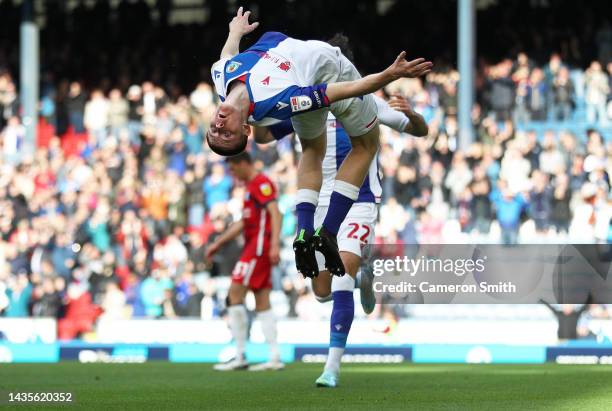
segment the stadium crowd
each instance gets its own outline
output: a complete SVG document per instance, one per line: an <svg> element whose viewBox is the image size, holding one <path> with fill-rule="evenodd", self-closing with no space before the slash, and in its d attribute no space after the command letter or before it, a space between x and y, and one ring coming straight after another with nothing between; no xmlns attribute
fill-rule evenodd
<svg viewBox="0 0 612 411"><path fill-rule="evenodd" d="M36 151L32 156L22 156L26 129L21 123L17 88L12 73L4 69L0 76L0 313L8 317L38 316L58 318L59 338L69 339L91 330L97 318L219 316L222 310L220 283L231 271L241 248L237 242L221 250L211 266L204 259L205 245L240 217L243 188L231 178L222 159L207 149L203 136L216 103L211 85L203 80L186 96L153 81L110 83L89 87L80 82L43 77ZM417 140L382 127L380 158L384 194L377 231L377 243L546 242L607 242L611 239L610 174L612 163L612 141L606 141L602 133L612 120L612 61L594 61L584 70L571 67L555 53L545 65L539 65L524 52L495 64L482 64L478 73L478 101L472 113L476 134L475 144L458 148L457 103L458 73L451 69L434 72L424 80L401 80L380 93L401 92L430 123L430 136ZM250 145L256 166L267 173L278 185L284 247L281 263L275 271L275 287L287 296L289 316L307 316L312 299L295 271L290 245L294 232L293 207L299 142L292 135L272 145ZM570 121L589 125L582 133L569 126ZM536 121L552 127L532 128Z"/></svg>

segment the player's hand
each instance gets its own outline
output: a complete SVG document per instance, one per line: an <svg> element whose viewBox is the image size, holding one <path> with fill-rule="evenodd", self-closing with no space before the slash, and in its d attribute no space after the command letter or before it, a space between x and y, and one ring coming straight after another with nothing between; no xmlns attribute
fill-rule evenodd
<svg viewBox="0 0 612 411"><path fill-rule="evenodd" d="M409 101L400 94L396 93L393 93L390 100L388 102L389 106L395 110L405 114L407 116L412 115L414 112L413 108Z"/></svg>
<svg viewBox="0 0 612 411"><path fill-rule="evenodd" d="M236 15L229 24L230 33L234 33L242 36L247 34L255 30L258 26L260 22L254 22L249 24L249 17L251 13L250 11L243 12L243 7L240 7L238 10Z"/></svg>
<svg viewBox="0 0 612 411"><path fill-rule="evenodd" d="M272 245L270 248L269 254L270 262L272 265L277 265L280 261L280 249L278 245Z"/></svg>
<svg viewBox="0 0 612 411"><path fill-rule="evenodd" d="M390 77L395 80L403 77L408 78L415 78L420 77L429 73L433 67L433 63L425 60L423 57L410 61L405 60L406 52L402 51L398 56L392 65L385 70Z"/></svg>

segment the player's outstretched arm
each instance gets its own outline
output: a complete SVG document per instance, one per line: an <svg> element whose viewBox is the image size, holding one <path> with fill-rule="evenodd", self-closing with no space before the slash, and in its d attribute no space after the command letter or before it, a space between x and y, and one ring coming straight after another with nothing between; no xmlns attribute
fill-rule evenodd
<svg viewBox="0 0 612 411"><path fill-rule="evenodd" d="M422 137L429 135L428 125L423 116L413 110L412 105L404 97L399 94L393 94L389 104L390 107L404 114L409 118L410 122L408 123L403 131L413 136Z"/></svg>
<svg viewBox="0 0 612 411"><path fill-rule="evenodd" d="M226 58L231 58L239 53L239 44L242 37L256 29L260 23L256 22L249 24L249 17L251 12L249 11L243 13L243 7L239 7L236 15L229 24L229 33L220 55L221 59Z"/></svg>
<svg viewBox="0 0 612 411"><path fill-rule="evenodd" d="M326 95L330 103L349 98L364 96L373 92L402 77L413 78L422 76L430 72L434 64L422 58L415 59L409 62L405 59L406 53L402 51L393 64L383 71L378 73L369 75L358 80L334 83L327 84Z"/></svg>
<svg viewBox="0 0 612 411"><path fill-rule="evenodd" d="M428 135L428 127L424 118L413 110L408 100L399 94L393 94L392 99L388 102L379 97L373 93L374 100L378 109L378 117L381 123L401 133L407 133L417 137L422 137Z"/></svg>

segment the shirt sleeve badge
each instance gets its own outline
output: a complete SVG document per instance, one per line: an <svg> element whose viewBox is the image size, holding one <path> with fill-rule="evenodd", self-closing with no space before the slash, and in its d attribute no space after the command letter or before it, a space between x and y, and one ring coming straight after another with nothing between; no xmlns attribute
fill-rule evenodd
<svg viewBox="0 0 612 411"><path fill-rule="evenodd" d="M271 195L273 190L272 189L271 185L268 183L261 183L259 187L261 194L267 197Z"/></svg>

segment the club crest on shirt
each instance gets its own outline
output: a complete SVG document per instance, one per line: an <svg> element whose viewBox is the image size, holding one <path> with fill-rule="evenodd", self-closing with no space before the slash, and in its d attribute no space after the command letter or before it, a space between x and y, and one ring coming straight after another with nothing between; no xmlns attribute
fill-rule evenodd
<svg viewBox="0 0 612 411"><path fill-rule="evenodd" d="M259 187L260 191L264 196L268 196L272 194L272 188L270 184L268 183L261 183Z"/></svg>
<svg viewBox="0 0 612 411"><path fill-rule="evenodd" d="M305 95L303 96L294 96L290 98L292 112L297 112L307 110L311 108L312 106L312 101L310 97Z"/></svg>
<svg viewBox="0 0 612 411"><path fill-rule="evenodd" d="M291 63L288 61L284 61L278 65L278 68L282 70L283 71L287 72L291 67Z"/></svg>
<svg viewBox="0 0 612 411"><path fill-rule="evenodd" d="M239 62L233 61L229 63L226 69L227 74L228 73L232 73L237 70L240 67L241 63Z"/></svg>

